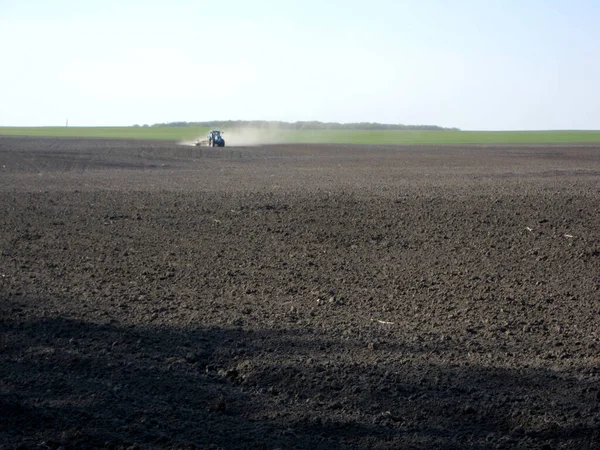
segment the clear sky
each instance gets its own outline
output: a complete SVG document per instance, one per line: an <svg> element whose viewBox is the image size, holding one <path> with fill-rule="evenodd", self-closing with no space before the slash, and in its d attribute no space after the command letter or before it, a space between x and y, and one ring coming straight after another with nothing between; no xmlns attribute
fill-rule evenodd
<svg viewBox="0 0 600 450"><path fill-rule="evenodd" d="M494 129L600 129L600 2L596 0L389 0L301 0L139 1L129 0L0 0L0 126L64 125L66 118L74 126L128 125L177 121L234 120L304 120L430 124L471 130Z"/></svg>

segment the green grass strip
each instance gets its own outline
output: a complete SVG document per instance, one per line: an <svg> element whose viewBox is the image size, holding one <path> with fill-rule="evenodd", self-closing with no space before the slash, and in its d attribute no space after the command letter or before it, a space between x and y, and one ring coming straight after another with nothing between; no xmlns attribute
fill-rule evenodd
<svg viewBox="0 0 600 450"><path fill-rule="evenodd" d="M327 143L350 144L502 144L525 143L600 143L600 131L464 131L446 130L442 131L400 130L262 130L267 140L289 143ZM0 135L43 137L63 137L161 140L170 141L190 140L207 135L208 128L162 126L154 127L0 127ZM226 139L228 130L224 130Z"/></svg>

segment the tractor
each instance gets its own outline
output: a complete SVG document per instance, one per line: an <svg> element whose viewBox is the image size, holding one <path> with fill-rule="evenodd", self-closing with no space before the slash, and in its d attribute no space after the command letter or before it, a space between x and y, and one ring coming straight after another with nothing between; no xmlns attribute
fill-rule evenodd
<svg viewBox="0 0 600 450"><path fill-rule="evenodd" d="M222 136L222 132L218 130L210 130L208 135L206 141L200 141L199 139L196 143L196 146L201 146L204 142L208 142L207 143L209 147L225 147L225 141Z"/></svg>

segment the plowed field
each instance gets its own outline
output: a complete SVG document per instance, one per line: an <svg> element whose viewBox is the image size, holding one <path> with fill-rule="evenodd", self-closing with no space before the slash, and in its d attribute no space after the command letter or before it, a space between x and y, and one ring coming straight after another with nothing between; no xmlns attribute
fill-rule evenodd
<svg viewBox="0 0 600 450"><path fill-rule="evenodd" d="M294 145L218 149L187 147L157 142L0 137L0 448L423 448L487 449L496 448L594 449L600 447L600 145L405 147L382 146Z"/></svg>

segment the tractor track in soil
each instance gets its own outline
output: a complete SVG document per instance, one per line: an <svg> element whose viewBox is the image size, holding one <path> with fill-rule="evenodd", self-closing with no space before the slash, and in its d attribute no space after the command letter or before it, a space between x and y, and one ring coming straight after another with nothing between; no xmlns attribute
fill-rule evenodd
<svg viewBox="0 0 600 450"><path fill-rule="evenodd" d="M600 145L418 146L282 145L217 149L140 141L0 137L0 448L497 448L594 449L600 446Z"/></svg>

